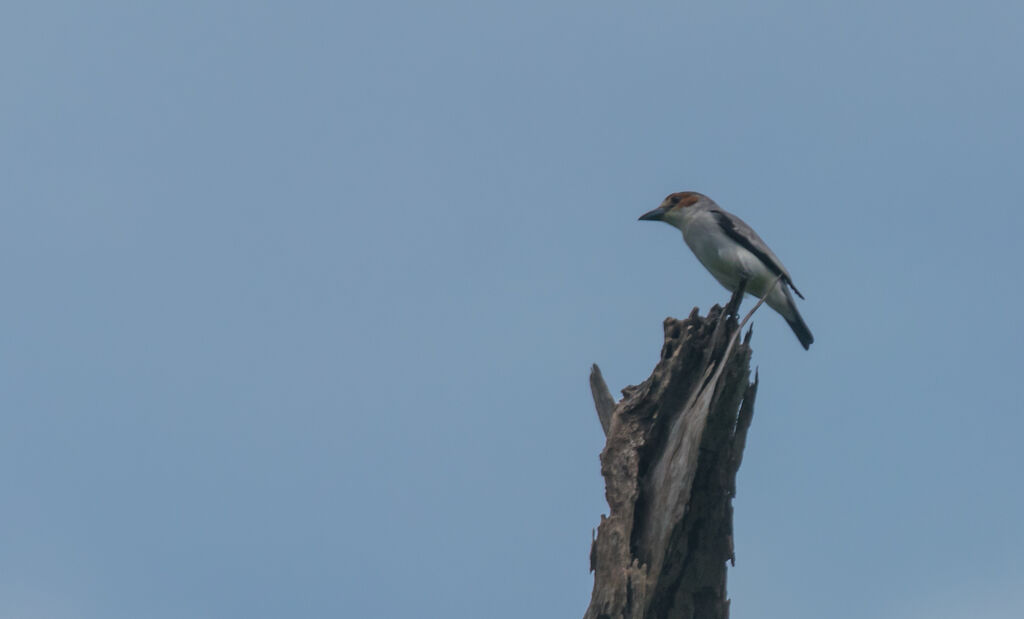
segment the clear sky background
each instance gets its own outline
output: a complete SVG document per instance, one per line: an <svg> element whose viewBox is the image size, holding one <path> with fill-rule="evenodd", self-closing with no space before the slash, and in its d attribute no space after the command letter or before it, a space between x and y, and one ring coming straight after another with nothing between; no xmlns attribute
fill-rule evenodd
<svg viewBox="0 0 1024 619"><path fill-rule="evenodd" d="M11 619L521 617L581 617L590 598L590 533L606 510L598 457L604 442L586 384L589 365L599 362L613 390L644 380L659 357L662 319L727 299L669 226L635 220L674 190L701 190L752 224L785 262L807 299L799 305L818 341L806 353L777 314L759 312L752 341L762 381L736 500L737 564L729 576L734 618L1018 619L1024 615L1024 528L1021 285L1024 5L1012 2L547 2L7 2L0 9L0 598L0 617Z"/></svg>

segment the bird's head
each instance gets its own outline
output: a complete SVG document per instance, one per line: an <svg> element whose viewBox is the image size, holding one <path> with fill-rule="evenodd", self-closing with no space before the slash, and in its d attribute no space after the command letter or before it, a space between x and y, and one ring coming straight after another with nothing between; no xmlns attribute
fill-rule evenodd
<svg viewBox="0 0 1024 619"><path fill-rule="evenodd" d="M638 220L663 221L677 227L681 226L686 211L709 201L709 198L698 192L687 191L670 194L666 197L659 207L640 216Z"/></svg>

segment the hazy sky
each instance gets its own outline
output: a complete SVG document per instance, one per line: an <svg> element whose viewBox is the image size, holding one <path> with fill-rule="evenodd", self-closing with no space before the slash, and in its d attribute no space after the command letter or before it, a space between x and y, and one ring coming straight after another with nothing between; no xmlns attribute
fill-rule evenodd
<svg viewBox="0 0 1024 619"><path fill-rule="evenodd" d="M886 2L461 2L7 2L0 9L0 511L0 617L12 619L526 617L581 617L590 598L590 533L606 510L598 457L604 442L586 384L589 364L599 362L613 390L644 380L659 357L662 319L727 299L669 226L635 220L674 190L702 190L753 225L784 261L807 300L799 305L817 340L805 353L782 319L766 310L755 318L754 357L762 381L735 504L737 564L728 577L734 618L1016 619L1024 615L1024 531L1021 276L1024 4L1009 2Z"/></svg>

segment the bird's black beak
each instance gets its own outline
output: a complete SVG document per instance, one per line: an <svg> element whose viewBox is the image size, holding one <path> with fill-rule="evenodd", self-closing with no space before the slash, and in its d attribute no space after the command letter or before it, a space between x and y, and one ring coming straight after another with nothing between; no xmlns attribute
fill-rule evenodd
<svg viewBox="0 0 1024 619"><path fill-rule="evenodd" d="M659 206L659 207L644 214L639 217L638 220L660 221L664 220L664 216L668 209L663 206Z"/></svg>

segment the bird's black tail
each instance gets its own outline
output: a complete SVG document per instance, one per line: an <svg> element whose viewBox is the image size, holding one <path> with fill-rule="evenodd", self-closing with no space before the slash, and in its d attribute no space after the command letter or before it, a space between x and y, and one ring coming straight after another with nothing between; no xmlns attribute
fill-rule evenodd
<svg viewBox="0 0 1024 619"><path fill-rule="evenodd" d="M792 310L793 315L792 319L786 318L787 322L799 340L801 344L805 349L809 349L810 344L814 342L814 338L808 327L795 307L793 305Z"/></svg>

